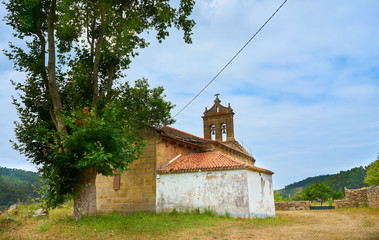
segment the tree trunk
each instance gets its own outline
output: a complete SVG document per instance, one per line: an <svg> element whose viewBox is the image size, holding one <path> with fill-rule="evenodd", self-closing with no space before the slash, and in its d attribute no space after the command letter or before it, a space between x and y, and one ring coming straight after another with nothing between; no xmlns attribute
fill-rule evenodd
<svg viewBox="0 0 379 240"><path fill-rule="evenodd" d="M110 99L112 95L113 78L114 76L116 65L116 63L112 63L112 64L109 69L108 79L107 84L107 95L108 99Z"/></svg>
<svg viewBox="0 0 379 240"><path fill-rule="evenodd" d="M100 65L101 49L103 42L104 38L104 34L106 25L105 20L104 6L101 6L101 1L99 5L101 14L100 20L101 22L99 32L99 36L96 44L95 55L95 60L93 70L93 82L92 84L93 88L92 105L95 109L96 106L99 93L99 88L98 84Z"/></svg>
<svg viewBox="0 0 379 240"><path fill-rule="evenodd" d="M94 168L83 170L82 175L81 183L85 187L79 187L74 189L74 203L73 216L74 220L80 220L81 215L90 216L97 216L96 199L96 187L95 182L96 180L97 170L94 166Z"/></svg>
<svg viewBox="0 0 379 240"><path fill-rule="evenodd" d="M61 114L62 108L58 88L56 81L56 71L55 40L54 33L55 27L56 5L56 0L53 0L51 4L50 11L47 19L48 27L48 84L49 92L54 109L55 121L57 128L58 132L64 135L67 135L67 130L65 125L64 120Z"/></svg>

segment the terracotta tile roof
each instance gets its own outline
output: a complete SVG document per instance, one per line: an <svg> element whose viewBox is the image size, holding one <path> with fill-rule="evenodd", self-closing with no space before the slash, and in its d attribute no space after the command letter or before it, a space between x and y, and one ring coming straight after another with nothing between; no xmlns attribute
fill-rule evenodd
<svg viewBox="0 0 379 240"><path fill-rule="evenodd" d="M180 155L175 158L161 168L157 170L157 174L172 173L188 172L207 171L226 170L241 169L246 169L254 171L261 172L269 174L274 174L271 171L251 165L236 159L223 153L219 152L205 152L201 153L195 153Z"/></svg>

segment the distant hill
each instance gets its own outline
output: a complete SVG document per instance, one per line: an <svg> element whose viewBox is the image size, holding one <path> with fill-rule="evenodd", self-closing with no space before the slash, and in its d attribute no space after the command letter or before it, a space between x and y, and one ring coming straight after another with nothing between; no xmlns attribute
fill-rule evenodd
<svg viewBox="0 0 379 240"><path fill-rule="evenodd" d="M367 167L361 167L357 167L346 171L340 171L339 173L335 174L322 175L314 177L309 177L301 181L293 183L289 185L285 186L285 188L277 191L281 195L285 194L290 195L300 192L305 188L315 183L324 182L326 183L335 191L343 190L345 187L349 189L354 189L368 186L369 184L363 183L366 173Z"/></svg>
<svg viewBox="0 0 379 240"><path fill-rule="evenodd" d="M0 167L0 209L3 209L19 201L24 202L28 202L33 199L39 197L38 193L34 191L36 187L41 187L40 175L34 172L17 169L13 169L2 167Z"/></svg>

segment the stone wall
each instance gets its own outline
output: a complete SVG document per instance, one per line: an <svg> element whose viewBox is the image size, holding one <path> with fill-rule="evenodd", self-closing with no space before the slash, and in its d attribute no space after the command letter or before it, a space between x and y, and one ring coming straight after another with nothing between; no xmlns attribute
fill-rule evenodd
<svg viewBox="0 0 379 240"><path fill-rule="evenodd" d="M374 208L379 208L379 186L373 186L368 188L354 189L345 189L345 198L341 200L335 200L333 205L337 208L359 207L366 207L368 206Z"/></svg>
<svg viewBox="0 0 379 240"><path fill-rule="evenodd" d="M297 210L309 210L310 208L310 202L308 201L292 201L288 202L275 202L275 210L278 211L285 211L292 210L290 211Z"/></svg>
<svg viewBox="0 0 379 240"><path fill-rule="evenodd" d="M367 194L368 206L374 208L379 208L379 186L374 186L369 188L368 187Z"/></svg>
<svg viewBox="0 0 379 240"><path fill-rule="evenodd" d="M119 211L127 213L130 212L150 212L155 211L156 185L155 168L156 170L156 151L157 143L159 140L159 135L153 129L146 129L144 133L147 144L141 157L132 163L129 170L120 175L120 188L116 190L113 187L114 177L109 177L98 175L96 180L97 202L97 207L99 212L104 212Z"/></svg>

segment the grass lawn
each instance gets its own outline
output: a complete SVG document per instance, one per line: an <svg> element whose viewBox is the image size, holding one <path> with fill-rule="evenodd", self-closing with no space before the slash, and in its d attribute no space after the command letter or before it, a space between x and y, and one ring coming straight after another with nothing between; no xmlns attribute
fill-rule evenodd
<svg viewBox="0 0 379 240"><path fill-rule="evenodd" d="M73 221L71 217L72 209L69 205L51 211L49 216L37 219L30 217L30 212L36 209L36 205L29 205L21 206L17 213L12 215L4 214L0 216L0 239L127 239L261 239L372 239L379 239L379 209L359 208L315 211L287 211L277 212L277 218L255 219L245 219L214 216L211 211L205 214L187 213L173 213L159 214L151 213L125 214L119 213L101 214L97 217L91 218L84 217L79 221ZM16 221L7 221L8 217L12 218Z"/></svg>

